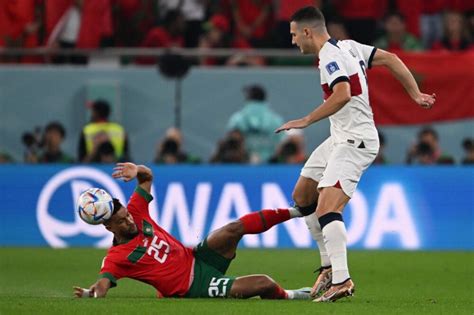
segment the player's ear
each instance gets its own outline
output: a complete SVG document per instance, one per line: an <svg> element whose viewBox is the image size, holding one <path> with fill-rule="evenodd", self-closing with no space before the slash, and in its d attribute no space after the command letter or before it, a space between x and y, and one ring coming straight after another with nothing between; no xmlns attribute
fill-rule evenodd
<svg viewBox="0 0 474 315"><path fill-rule="evenodd" d="M306 37L310 37L312 34L312 32L310 28L305 28L307 27L303 28L303 31Z"/></svg>

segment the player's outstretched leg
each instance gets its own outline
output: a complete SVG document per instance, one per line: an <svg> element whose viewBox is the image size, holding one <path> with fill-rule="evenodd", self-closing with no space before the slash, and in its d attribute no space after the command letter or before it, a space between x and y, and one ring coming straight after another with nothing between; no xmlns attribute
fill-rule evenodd
<svg viewBox="0 0 474 315"><path fill-rule="evenodd" d="M247 276L239 277L233 283L230 293L230 297L237 298L248 298L256 296L259 296L263 299L310 299L310 288L304 288L296 290L285 290L277 283L273 279L266 275L251 275Z"/></svg>
<svg viewBox="0 0 474 315"><path fill-rule="evenodd" d="M247 234L257 234L266 231L275 225L286 221L294 217L301 217L300 212L293 207L288 209L283 209L263 210L256 212L250 213L233 222L232 222L213 232L207 238L206 243L208 247L225 258L230 259L234 257L238 243L243 236ZM272 279L265 275L252 275L238 278L234 280L229 296L236 298L246 298L259 296L263 299L310 299L310 292L311 288L306 288L295 290L285 290Z"/></svg>
<svg viewBox="0 0 474 315"><path fill-rule="evenodd" d="M297 217L301 217L301 213L295 208L291 207L287 209L279 209L263 210L245 215L239 219L243 226L244 230L244 234L257 234L262 233L266 231L275 225L286 221L292 218Z"/></svg>
<svg viewBox="0 0 474 315"><path fill-rule="evenodd" d="M245 234L258 234L266 231L275 225L286 221L294 217L300 217L301 215L299 211L294 208L290 208L288 209L282 209L262 210L245 215L237 220L226 225L210 234L207 239L207 244L210 248L226 258L230 259L234 257L238 243Z"/></svg>

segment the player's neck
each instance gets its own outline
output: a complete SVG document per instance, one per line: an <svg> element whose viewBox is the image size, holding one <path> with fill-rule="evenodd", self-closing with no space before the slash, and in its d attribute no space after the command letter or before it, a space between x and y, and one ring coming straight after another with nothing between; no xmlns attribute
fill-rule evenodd
<svg viewBox="0 0 474 315"><path fill-rule="evenodd" d="M325 32L321 34L315 36L313 40L315 47L315 52L318 57L319 55L319 53L322 48L331 37L330 36L327 32Z"/></svg>
<svg viewBox="0 0 474 315"><path fill-rule="evenodd" d="M114 244L118 245L125 244L134 239L126 236L122 236L115 234L114 235L114 240L115 238Z"/></svg>

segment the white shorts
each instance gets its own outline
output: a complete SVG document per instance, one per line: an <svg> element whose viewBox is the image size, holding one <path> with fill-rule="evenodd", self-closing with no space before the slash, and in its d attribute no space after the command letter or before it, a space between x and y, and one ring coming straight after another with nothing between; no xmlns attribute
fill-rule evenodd
<svg viewBox="0 0 474 315"><path fill-rule="evenodd" d="M343 192L351 198L363 173L375 159L379 149L358 148L361 142L349 143L333 143L333 139L330 137L314 150L301 171L300 175L304 177L312 179L319 182L318 189L335 186L339 182Z"/></svg>

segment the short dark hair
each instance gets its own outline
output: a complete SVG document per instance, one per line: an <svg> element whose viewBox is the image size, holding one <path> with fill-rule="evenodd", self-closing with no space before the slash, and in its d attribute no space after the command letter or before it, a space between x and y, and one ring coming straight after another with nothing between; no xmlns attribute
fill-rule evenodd
<svg viewBox="0 0 474 315"><path fill-rule="evenodd" d="M114 198L113 199L113 207L114 205L113 209L112 216L118 212L123 206L119 200L120 199Z"/></svg>
<svg viewBox="0 0 474 315"><path fill-rule="evenodd" d="M112 214L110 218L103 222L104 225L108 226L110 223L113 217L123 206L120 201L116 198L112 198L113 202L113 207ZM114 237L114 246L116 242Z"/></svg>
<svg viewBox="0 0 474 315"><path fill-rule="evenodd" d="M255 84L251 85L244 88L244 92L247 100L265 101L266 99L266 93L265 89L262 86Z"/></svg>
<svg viewBox="0 0 474 315"><path fill-rule="evenodd" d="M104 223L105 226L108 226L112 218L123 206L117 198L113 198L113 204L114 206L112 214L110 218L106 221ZM113 242L113 246L119 245L118 244L118 242L115 236L114 235Z"/></svg>
<svg viewBox="0 0 474 315"><path fill-rule="evenodd" d="M65 129L61 123L57 121L52 121L54 122L50 122L45 128L45 132L53 131L54 130L59 132L62 138L65 138L66 134L66 133Z"/></svg>
<svg viewBox="0 0 474 315"><path fill-rule="evenodd" d="M432 127L428 126L426 127L425 127L419 131L418 136L420 138L425 135L430 134L437 140L438 140L438 134Z"/></svg>
<svg viewBox="0 0 474 315"><path fill-rule="evenodd" d="M291 21L298 22L296 23L307 22L311 22L315 23L320 24L325 27L325 20L324 16L321 11L317 8L312 6L308 6L300 9L294 13L292 17L291 16Z"/></svg>
<svg viewBox="0 0 474 315"><path fill-rule="evenodd" d="M465 148L463 149L469 151L474 149L474 139L470 138L465 138L462 143L462 147Z"/></svg>
<svg viewBox="0 0 474 315"><path fill-rule="evenodd" d="M107 119L109 117L110 113L110 107L109 103L105 100L101 99L94 101L92 105L92 109L96 112L99 117L103 119Z"/></svg>

